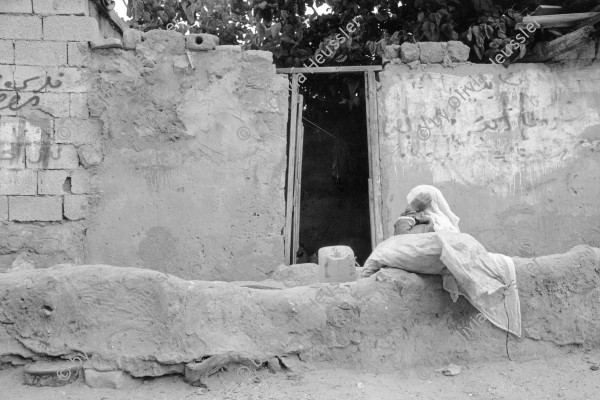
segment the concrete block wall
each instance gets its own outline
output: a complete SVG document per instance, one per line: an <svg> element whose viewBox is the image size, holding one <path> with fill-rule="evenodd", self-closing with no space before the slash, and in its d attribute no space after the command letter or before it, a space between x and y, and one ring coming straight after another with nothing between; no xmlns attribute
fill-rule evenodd
<svg viewBox="0 0 600 400"><path fill-rule="evenodd" d="M10 268L12 258L27 258L34 267L46 267L59 262L84 262L83 241L90 193L94 190L90 184L91 174L79 157L87 145L100 149L103 125L99 119L90 117L88 102L92 74L87 66L90 55L89 42L100 38L97 20L89 0L1 0L0 5L0 241L10 242L14 235L39 236L39 240L24 241L18 246L0 245L0 271ZM63 225L72 241L67 243L51 238L57 224Z"/></svg>

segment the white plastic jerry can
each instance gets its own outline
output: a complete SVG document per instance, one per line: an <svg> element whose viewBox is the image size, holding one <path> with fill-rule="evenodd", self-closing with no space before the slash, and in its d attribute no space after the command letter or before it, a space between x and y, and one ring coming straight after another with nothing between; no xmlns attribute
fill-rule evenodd
<svg viewBox="0 0 600 400"><path fill-rule="evenodd" d="M353 250L347 246L330 246L326 247L320 248L318 252L319 274L319 282L347 282L356 280L355 260Z"/></svg>

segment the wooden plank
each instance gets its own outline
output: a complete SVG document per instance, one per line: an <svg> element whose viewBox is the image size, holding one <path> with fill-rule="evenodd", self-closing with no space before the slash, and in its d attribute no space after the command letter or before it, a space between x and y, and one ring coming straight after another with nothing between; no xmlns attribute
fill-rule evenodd
<svg viewBox="0 0 600 400"><path fill-rule="evenodd" d="M383 241L383 228L382 207L380 157L379 134L378 114L377 91L377 84L374 72L366 72L367 77L369 97L369 101L368 105L370 109L369 118L370 127L372 160L371 165L373 171L372 176L374 207L375 235L377 244Z"/></svg>
<svg viewBox="0 0 600 400"><path fill-rule="evenodd" d="M560 14L552 15L528 16L524 17L522 23L516 27L518 28L524 24L526 25L530 23L539 24L541 28L564 27L572 26L583 20L597 16L600 13L594 12L588 12L586 13Z"/></svg>
<svg viewBox="0 0 600 400"><path fill-rule="evenodd" d="M108 16L110 20L121 34L122 33L127 29L129 28L129 27L125 21L113 10L112 10L108 12Z"/></svg>
<svg viewBox="0 0 600 400"><path fill-rule="evenodd" d="M586 26L591 25L589 26L594 26L600 23L600 13L596 13L596 15L590 18L585 19L579 22L574 26L574 30L578 30Z"/></svg>
<svg viewBox="0 0 600 400"><path fill-rule="evenodd" d="M298 74L292 74L291 102L289 131L288 160L288 166L286 188L286 218L284 238L284 256L286 265L289 265L291 258L292 243L291 243L293 231L292 230L293 200L295 168L296 142L297 113L298 93Z"/></svg>
<svg viewBox="0 0 600 400"><path fill-rule="evenodd" d="M596 30L591 26L587 26L558 38L550 42L542 48L542 53L541 58L544 60L549 60L558 55L575 49L593 40L592 36Z"/></svg>
<svg viewBox="0 0 600 400"><path fill-rule="evenodd" d="M300 209L301 201L301 180L302 164L303 142L303 132L304 132L302 120L304 102L303 104L303 96L299 95L298 103L297 122L297 126L296 130L297 134L296 147L296 156L294 197L293 226L292 249L291 254L292 258L291 263L295 264L296 260L296 256L299 246Z"/></svg>
<svg viewBox="0 0 600 400"><path fill-rule="evenodd" d="M541 5L536 8L536 10L530 15L536 16L549 15L553 15L562 13L563 8L560 6Z"/></svg>
<svg viewBox="0 0 600 400"><path fill-rule="evenodd" d="M371 112L368 87L369 84L368 73L364 71L365 99L367 139L368 153L368 167L369 175L368 182L369 204L370 232L372 250L377 246L375 217L373 181L373 170L372 166L373 162L372 143L372 138L370 132L370 126Z"/></svg>
<svg viewBox="0 0 600 400"><path fill-rule="evenodd" d="M373 192L373 185L372 178L368 178L369 205L370 224L371 240L372 249L373 251L377 244L376 240L376 236L374 232L376 232L375 221L374 209Z"/></svg>
<svg viewBox="0 0 600 400"><path fill-rule="evenodd" d="M276 72L281 74L288 73L300 73L304 74L311 73L353 73L369 71L382 71L382 65L373 65L369 66L365 65L366 66L351 66L329 67L311 67L289 68L277 68Z"/></svg>

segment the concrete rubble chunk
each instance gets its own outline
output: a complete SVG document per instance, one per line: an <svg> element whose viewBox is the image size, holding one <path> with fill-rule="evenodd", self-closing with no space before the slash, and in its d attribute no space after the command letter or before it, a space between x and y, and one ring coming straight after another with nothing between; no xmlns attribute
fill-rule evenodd
<svg viewBox="0 0 600 400"><path fill-rule="evenodd" d="M399 57L400 53L400 45L389 45L385 47L384 56L387 59L391 60Z"/></svg>
<svg viewBox="0 0 600 400"><path fill-rule="evenodd" d="M452 62L464 62L468 61L470 52L470 47L459 41L447 41L447 52L449 57Z"/></svg>
<svg viewBox="0 0 600 400"><path fill-rule="evenodd" d="M420 51L419 50L419 46L416 44L404 42L400 47L400 57L404 63L408 63L419 60Z"/></svg>
<svg viewBox="0 0 600 400"><path fill-rule="evenodd" d="M214 50L219 44L219 39L217 36L209 34L190 34L185 37L186 43L186 49L193 51L203 51Z"/></svg>
<svg viewBox="0 0 600 400"><path fill-rule="evenodd" d="M444 59L444 51L445 43L437 42L420 42L418 43L420 54L420 58L421 63L427 63L431 64L436 63L442 63Z"/></svg>
<svg viewBox="0 0 600 400"><path fill-rule="evenodd" d="M42 387L53 387L64 386L77 380L81 371L81 364L68 361L62 361L50 362L38 361L25 366L24 371L24 381L26 385Z"/></svg>
<svg viewBox="0 0 600 400"><path fill-rule="evenodd" d="M214 48L218 51L227 51L234 52L238 53L242 51L241 46L235 45L219 45Z"/></svg>
<svg viewBox="0 0 600 400"><path fill-rule="evenodd" d="M118 49L123 49L123 44L121 40L117 38L107 38L109 39L105 39L93 41L90 42L91 48L92 50L109 49L117 48Z"/></svg>
<svg viewBox="0 0 600 400"><path fill-rule="evenodd" d="M123 33L123 45L124 49L129 50L135 50L137 44L142 43L142 31L135 29L126 29Z"/></svg>
<svg viewBox="0 0 600 400"><path fill-rule="evenodd" d="M86 168L99 165L102 163L104 157L101 145L97 144L85 144L77 147L77 152L82 165Z"/></svg>
<svg viewBox="0 0 600 400"><path fill-rule="evenodd" d="M163 57L168 57L171 55L178 55L185 54L185 38L183 34L172 30L163 30L155 29L145 33L143 36L143 41L135 47L137 50L144 49L148 52L160 54Z"/></svg>
<svg viewBox="0 0 600 400"><path fill-rule="evenodd" d="M379 365L385 357L396 368L447 350L469 354L468 361L479 361L483 356L502 359L505 334L485 320L477 325L477 335L444 348L445 339L467 320L480 315L464 298L453 304L439 277L418 275L387 267L369 278L339 285L317 284L280 290L255 289L224 282L189 281L147 269L113 267L106 265L58 265L53 267L0 274L0 308L5 311L0 316L0 357L7 355L35 358L48 356L63 357L78 352L84 342L87 353L103 360L103 366L127 372L135 377L183 374L186 367L203 375L230 363L260 367L276 356L286 368L294 370L306 365L303 360L327 360L342 365L352 359L366 367ZM600 249L578 245L567 253L530 259L514 257L523 319L523 338L511 343L513 353L528 357L551 357L561 354L563 345L577 344L589 347L600 347L600 320L592 317L600 313L600 303L589 301L600 285ZM564 289L558 292L543 283L554 281ZM419 337L420 346L414 346L414 337ZM568 312L577 307L578 315ZM349 343L360 343L360 348Z"/></svg>
<svg viewBox="0 0 600 400"><path fill-rule="evenodd" d="M117 370L115 371L98 371L94 369L84 369L85 383L89 386L93 388L127 389L136 389L141 383L141 381L131 377L130 375L122 371Z"/></svg>

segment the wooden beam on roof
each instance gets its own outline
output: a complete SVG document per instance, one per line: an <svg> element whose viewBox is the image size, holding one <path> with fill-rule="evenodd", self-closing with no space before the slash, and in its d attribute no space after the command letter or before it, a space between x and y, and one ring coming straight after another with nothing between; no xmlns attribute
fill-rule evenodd
<svg viewBox="0 0 600 400"><path fill-rule="evenodd" d="M383 69L381 65L366 65L362 66L350 66L328 67L311 67L289 68L277 68L276 72L281 74L300 73L304 74L321 73L360 73L370 71L377 72Z"/></svg>
<svg viewBox="0 0 600 400"><path fill-rule="evenodd" d="M516 29L518 29L530 23L537 24L542 28L563 27L567 27L572 26L583 20L585 20L596 16L600 13L594 12L589 12L585 13L562 14L534 16L532 15L524 17L521 23L517 24Z"/></svg>
<svg viewBox="0 0 600 400"><path fill-rule="evenodd" d="M549 60L560 54L573 50L588 43L593 40L593 37L595 30L593 26L586 26L578 30L565 35L550 42L542 48L542 60Z"/></svg>
<svg viewBox="0 0 600 400"><path fill-rule="evenodd" d="M597 25L600 21L600 13L595 13L597 14L589 18L582 20L575 25L574 28L576 30L583 28L585 26L589 26L587 25L593 26Z"/></svg>
<svg viewBox="0 0 600 400"><path fill-rule="evenodd" d="M562 13L563 9L562 6L541 5L536 8L536 10L530 15L534 16L553 15Z"/></svg>

